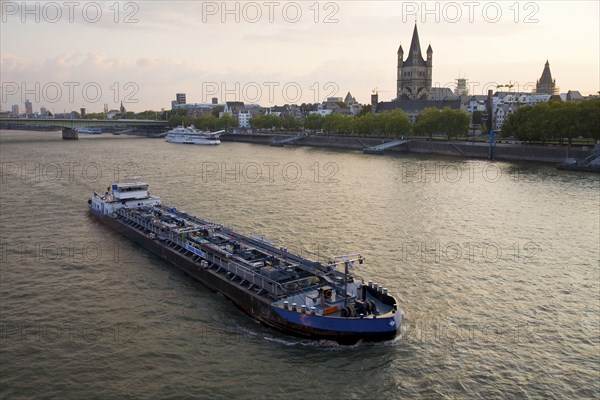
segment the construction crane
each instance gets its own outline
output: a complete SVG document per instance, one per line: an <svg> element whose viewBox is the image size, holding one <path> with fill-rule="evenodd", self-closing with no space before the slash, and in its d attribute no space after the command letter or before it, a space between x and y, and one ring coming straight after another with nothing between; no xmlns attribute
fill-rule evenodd
<svg viewBox="0 0 600 400"><path fill-rule="evenodd" d="M379 90L378 87L377 87L372 90L372 93L377 95L381 92L389 92L391 91L383 90Z"/></svg>
<svg viewBox="0 0 600 400"><path fill-rule="evenodd" d="M496 88L499 88L504 87L508 88L509 93L515 85L512 81L508 81L510 82L507 84L501 85L497 85Z"/></svg>

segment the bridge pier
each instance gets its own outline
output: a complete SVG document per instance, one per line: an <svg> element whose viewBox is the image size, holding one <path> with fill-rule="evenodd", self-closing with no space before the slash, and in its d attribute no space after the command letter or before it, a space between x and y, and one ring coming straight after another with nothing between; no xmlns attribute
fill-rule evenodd
<svg viewBox="0 0 600 400"><path fill-rule="evenodd" d="M62 139L65 140L78 140L78 132L75 130L71 128L63 128L62 133Z"/></svg>

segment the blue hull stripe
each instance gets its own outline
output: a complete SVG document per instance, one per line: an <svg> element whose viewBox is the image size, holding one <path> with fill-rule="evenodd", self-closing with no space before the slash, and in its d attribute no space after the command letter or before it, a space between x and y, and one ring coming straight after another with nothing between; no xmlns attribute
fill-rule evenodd
<svg viewBox="0 0 600 400"><path fill-rule="evenodd" d="M398 312L391 317L379 317L375 319L371 316L363 318L350 318L326 317L287 310L277 307L272 307L273 310L288 322L317 329L321 329L327 331L334 331L348 333L359 333L366 332L370 333L387 332L392 332L397 330L401 324L402 314Z"/></svg>

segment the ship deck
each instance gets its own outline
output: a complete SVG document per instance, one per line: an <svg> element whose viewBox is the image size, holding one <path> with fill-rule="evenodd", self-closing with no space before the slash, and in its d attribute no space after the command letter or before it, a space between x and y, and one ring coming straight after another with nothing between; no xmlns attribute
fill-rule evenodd
<svg viewBox="0 0 600 400"><path fill-rule="evenodd" d="M221 225L198 218L165 206L148 206L125 210L121 209L117 212L118 216L143 228L149 233L154 233L159 239L171 241L180 245L196 255L203 256L209 252L219 255L223 261L227 260L229 264L233 264L259 274L278 284L287 285L287 291L302 289L316 284L318 276L332 272L322 265L288 252L285 248L278 248L263 239L257 239L245 236Z"/></svg>
<svg viewBox="0 0 600 400"><path fill-rule="evenodd" d="M204 220L165 206L144 206L131 209L118 209L116 217L151 238L159 240L199 265L223 275L228 280L246 288L276 307L290 306L295 302L297 306L314 307L311 311L333 317L346 317L342 311L345 305L344 273L289 252L284 248L277 248L267 241L246 236L218 224ZM360 303L361 311L369 301L376 307L375 313L386 313L396 309L393 301L384 301L387 296L380 288L366 289L358 302L358 289L361 285L352 274L348 274L346 299L348 303ZM324 288L328 288L334 290L334 296L327 299L321 297L313 305L307 299L307 295L316 293Z"/></svg>
<svg viewBox="0 0 600 400"><path fill-rule="evenodd" d="M285 300L290 304L296 303L299 306L305 303L305 299L307 295L308 295L315 290L311 288L298 291L286 297L281 299L274 302L273 305L279 307L283 307ZM383 313L387 312L390 308L390 306L385 304L375 297L369 294L366 297L376 305L377 309L383 311ZM339 309L337 311L331 312L326 315L329 317L342 317L341 312L344 306L344 299L342 298L334 303L329 304L330 307L334 305L339 305ZM352 296L348 299L352 300Z"/></svg>

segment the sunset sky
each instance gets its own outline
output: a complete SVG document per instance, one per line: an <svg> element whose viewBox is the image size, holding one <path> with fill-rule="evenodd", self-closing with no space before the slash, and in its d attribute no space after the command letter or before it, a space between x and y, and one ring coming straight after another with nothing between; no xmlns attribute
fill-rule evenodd
<svg viewBox="0 0 600 400"><path fill-rule="evenodd" d="M392 99L396 86L396 52L400 43L407 53L416 19L423 53L430 43L433 49L433 85L453 87L458 76L469 79L471 94L481 94L498 84L515 83L520 90L529 91L541 74L547 58L560 91L579 90L584 96L600 90L600 10L598 1L496 1L418 2L396 1L286 1L226 2L219 1L43 2L29 2L25 11L21 2L1 1L2 8L0 77L2 82L2 110L18 103L22 111L25 97L33 102L34 112L42 106L54 112L70 111L85 107L90 111L102 111L105 102L112 110L123 100L127 109L133 111L169 109L176 92L186 92L188 102L208 102L213 97L230 101L236 100L266 105L323 101L326 96L345 96L349 90L360 103L369 103L372 89L380 89L380 100Z"/></svg>

